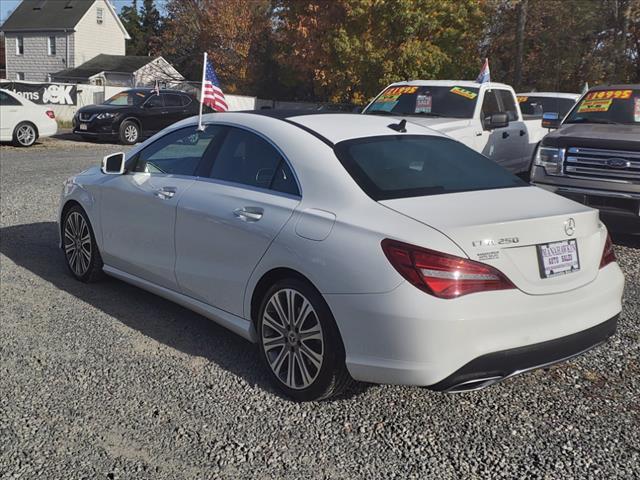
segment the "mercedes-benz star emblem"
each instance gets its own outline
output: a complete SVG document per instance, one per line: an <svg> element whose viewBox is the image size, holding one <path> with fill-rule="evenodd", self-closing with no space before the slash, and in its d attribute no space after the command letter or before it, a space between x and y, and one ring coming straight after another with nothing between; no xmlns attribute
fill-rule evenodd
<svg viewBox="0 0 640 480"><path fill-rule="evenodd" d="M573 218L569 218L564 224L564 229L567 236L572 236L575 232L575 221Z"/></svg>

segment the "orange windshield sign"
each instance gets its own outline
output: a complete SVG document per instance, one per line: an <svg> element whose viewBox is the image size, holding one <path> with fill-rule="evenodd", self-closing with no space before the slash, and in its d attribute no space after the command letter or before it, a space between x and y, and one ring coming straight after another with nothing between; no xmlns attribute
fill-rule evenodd
<svg viewBox="0 0 640 480"><path fill-rule="evenodd" d="M523 103L527 101L528 99L528 97L526 96L517 96L517 99L518 103Z"/></svg>
<svg viewBox="0 0 640 480"><path fill-rule="evenodd" d="M603 90L601 91L596 91L590 92L585 96L585 100L593 100L616 99L627 99L631 98L632 94L632 90Z"/></svg>
<svg viewBox="0 0 640 480"><path fill-rule="evenodd" d="M407 94L411 94L415 93L418 89L418 87L416 86L405 86L401 87L392 87L388 89L384 92L384 96L389 96Z"/></svg>

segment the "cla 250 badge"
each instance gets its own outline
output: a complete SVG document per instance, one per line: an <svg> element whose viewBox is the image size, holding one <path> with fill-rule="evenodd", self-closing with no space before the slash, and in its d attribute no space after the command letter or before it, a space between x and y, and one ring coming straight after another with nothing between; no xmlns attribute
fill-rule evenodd
<svg viewBox="0 0 640 480"><path fill-rule="evenodd" d="M519 237L508 237L506 238L494 239L490 239L476 240L472 242L473 247L482 247L489 246L504 245L515 244L519 243Z"/></svg>

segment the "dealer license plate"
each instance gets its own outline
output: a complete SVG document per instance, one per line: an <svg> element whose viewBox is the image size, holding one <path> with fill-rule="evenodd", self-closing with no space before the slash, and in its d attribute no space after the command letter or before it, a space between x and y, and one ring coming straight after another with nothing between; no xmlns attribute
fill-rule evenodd
<svg viewBox="0 0 640 480"><path fill-rule="evenodd" d="M81 131L82 130L87 130L88 126L87 128L87 124L83 124L81 123L79 127Z"/></svg>
<svg viewBox="0 0 640 480"><path fill-rule="evenodd" d="M537 251L541 278L549 278L575 272L580 270L580 264L576 239L562 241L537 245Z"/></svg>

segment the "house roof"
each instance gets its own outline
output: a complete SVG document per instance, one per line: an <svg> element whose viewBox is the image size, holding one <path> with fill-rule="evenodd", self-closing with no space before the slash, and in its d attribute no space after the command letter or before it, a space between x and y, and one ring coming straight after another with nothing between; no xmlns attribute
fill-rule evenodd
<svg viewBox="0 0 640 480"><path fill-rule="evenodd" d="M101 54L75 68L63 70L52 74L52 77L74 79L87 79L101 72L108 71L108 72L133 73L160 57L142 56L130 56Z"/></svg>
<svg viewBox="0 0 640 480"><path fill-rule="evenodd" d="M44 31L73 30L80 21L87 13L96 0L23 0L0 27L2 31ZM115 19L126 39L131 39L109 0L105 0L105 4Z"/></svg>

